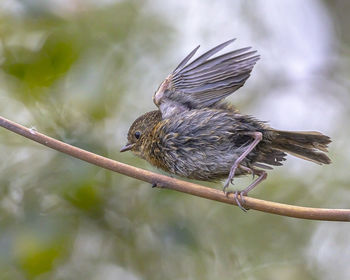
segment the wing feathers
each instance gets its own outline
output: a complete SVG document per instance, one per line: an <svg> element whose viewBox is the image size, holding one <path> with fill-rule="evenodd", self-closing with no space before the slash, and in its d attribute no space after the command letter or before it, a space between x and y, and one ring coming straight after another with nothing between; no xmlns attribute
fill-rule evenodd
<svg viewBox="0 0 350 280"><path fill-rule="evenodd" d="M234 38L217 46L203 54L188 64L187 64L198 50L199 46L194 49L190 54L186 56L176 68L161 85L154 96L155 103L160 109L164 118L183 110L189 110L195 108L203 108L213 106L220 101L241 87L249 77L252 70L255 64L259 59L259 55L249 47L234 50L212 58L212 56L234 41Z"/></svg>
<svg viewBox="0 0 350 280"><path fill-rule="evenodd" d="M172 81L175 88L183 88L181 89L191 88L191 92L201 91L203 85L216 84L216 86L227 85L227 81L244 82L249 77L249 73L259 58L259 56L250 56L256 53L254 50L250 52L246 53L226 59L224 56L211 59L206 65L202 65L189 72L183 74L181 71L174 76ZM224 83L215 83L222 80Z"/></svg>
<svg viewBox="0 0 350 280"><path fill-rule="evenodd" d="M173 72L174 73L178 70L183 68L187 63L194 55L197 51L199 49L200 45L198 45L190 54L183 59Z"/></svg>
<svg viewBox="0 0 350 280"><path fill-rule="evenodd" d="M236 40L234 39L232 39L219 45L208 51L199 57L188 65L183 68L184 71L189 70L203 63L204 62L213 55L221 50L234 41Z"/></svg>
<svg viewBox="0 0 350 280"><path fill-rule="evenodd" d="M185 74L199 71L207 69L215 66L220 63L222 63L228 60L237 58L243 53L244 53L243 57L247 55L249 55L253 53L256 53L256 51L246 52L248 50L252 48L248 47L244 48L233 51L211 59L206 61L203 63L195 67L186 67L182 69L181 73Z"/></svg>

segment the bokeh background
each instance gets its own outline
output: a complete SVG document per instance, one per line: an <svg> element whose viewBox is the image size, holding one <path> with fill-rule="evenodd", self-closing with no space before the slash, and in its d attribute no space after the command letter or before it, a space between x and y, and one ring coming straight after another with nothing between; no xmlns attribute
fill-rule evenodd
<svg viewBox="0 0 350 280"><path fill-rule="evenodd" d="M238 39L229 49L252 45L262 57L245 86L229 98L241 111L267 121L275 128L294 130L318 130L332 137L330 153L333 163L328 166L319 166L289 156L285 166L269 172L268 180L251 194L256 197L286 203L316 207L348 208L350 204L349 182L350 178L350 124L350 2L345 0L331 1L302 0L278 1L196 1L40 0L0 0L0 115L76 146L139 167L154 170L150 165L128 153L118 153L125 141L128 127L137 116L154 108L151 97L161 81L191 49L200 44L203 51L231 38ZM350 279L350 225L346 223L307 221L250 211L245 214L238 208L166 190L152 189L150 185L94 166L51 150L0 128L0 279L127 279ZM251 178L236 180L236 187L245 186ZM206 184L221 189L221 184Z"/></svg>

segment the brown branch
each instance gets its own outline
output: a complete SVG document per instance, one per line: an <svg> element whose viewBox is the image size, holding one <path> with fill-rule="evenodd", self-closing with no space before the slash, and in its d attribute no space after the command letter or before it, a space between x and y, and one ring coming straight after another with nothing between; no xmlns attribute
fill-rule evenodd
<svg viewBox="0 0 350 280"><path fill-rule="evenodd" d="M210 188L158 174L115 161L84 150L70 145L54 139L36 131L25 127L1 117L0 118L0 126L25 137L56 150L90 163L106 169L156 185L157 187L170 189L208 199L230 204L237 205L232 195L226 196L222 191ZM350 221L350 209L329 209L317 208L301 207L261 200L250 197L245 197L245 207L252 209L289 217L317 220L340 221Z"/></svg>

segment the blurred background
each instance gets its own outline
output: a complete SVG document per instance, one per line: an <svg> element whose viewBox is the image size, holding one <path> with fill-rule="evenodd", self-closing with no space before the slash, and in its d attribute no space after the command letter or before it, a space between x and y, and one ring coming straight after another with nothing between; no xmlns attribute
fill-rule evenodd
<svg viewBox="0 0 350 280"><path fill-rule="evenodd" d="M318 130L334 139L330 147L331 165L323 167L288 156L285 166L269 172L268 180L250 194L255 197L285 203L314 207L349 208L350 122L350 2L345 0L331 1L302 0L278 1L196 1L174 0L167 1L69 0L0 0L0 115L68 143L131 165L155 171L153 167L129 153L118 153L121 146L125 144L128 127L137 116L155 108L151 98L160 83L195 46L201 44L201 52L233 37L238 40L225 50L248 46L258 50L261 58L245 86L228 99L243 112L269 122L275 128L294 130ZM238 208L167 190L152 189L150 185L94 166L49 149L0 128L0 279L127 279L350 279L350 225L345 223L309 221L271 215L254 211L244 213ZM246 186L252 178L235 180L237 188ZM222 184L205 184L220 189Z"/></svg>

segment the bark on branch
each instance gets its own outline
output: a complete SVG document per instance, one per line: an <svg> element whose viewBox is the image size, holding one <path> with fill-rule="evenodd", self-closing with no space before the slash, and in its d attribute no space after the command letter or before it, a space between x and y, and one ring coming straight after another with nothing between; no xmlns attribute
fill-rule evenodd
<svg viewBox="0 0 350 280"><path fill-rule="evenodd" d="M25 127L4 118L0 116L0 126L13 132L44 145L51 148L87 162L112 171L147 182L160 188L165 188L224 203L236 205L235 201L232 194L227 196L220 190L210 188L155 173L138 168L116 161L107 158L67 144L47 136L34 130ZM245 197L245 207L256 210L279 215L312 220L345 221L350 221L350 209L335 209L313 208L296 206L267 201L262 200L250 197Z"/></svg>

